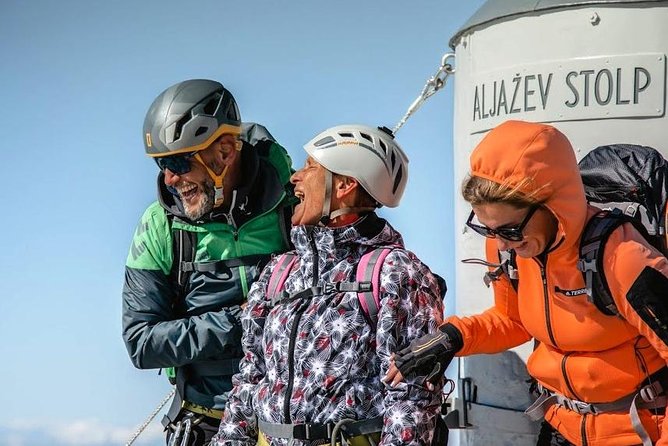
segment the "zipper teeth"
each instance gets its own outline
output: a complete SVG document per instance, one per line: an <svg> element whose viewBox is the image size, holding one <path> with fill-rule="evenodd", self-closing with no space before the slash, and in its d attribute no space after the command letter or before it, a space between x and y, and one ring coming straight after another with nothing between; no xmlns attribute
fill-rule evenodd
<svg viewBox="0 0 668 446"><path fill-rule="evenodd" d="M296 314L293 325L291 329L288 350L288 382L284 398L283 411L284 409L284 423L289 424L291 423L290 407L291 396L294 384L294 356L295 344L300 320L307 306L302 303L300 303L296 309L297 314Z"/></svg>
<svg viewBox="0 0 668 446"><path fill-rule="evenodd" d="M318 273L319 275L318 264L319 262L317 246L314 238L312 232L309 235L310 243L313 253L313 273L312 286L317 286L318 282Z"/></svg>
<svg viewBox="0 0 668 446"><path fill-rule="evenodd" d="M587 414L583 414L581 421L581 427L580 432L581 430L582 444L584 446L588 446L587 436L586 427Z"/></svg>
<svg viewBox="0 0 668 446"><path fill-rule="evenodd" d="M546 272L546 268L541 265L540 268L541 276L543 287L544 298L545 308L546 326L549 338L552 344L556 347L557 345L554 335L550 319L550 311L548 290L547 283Z"/></svg>
<svg viewBox="0 0 668 446"><path fill-rule="evenodd" d="M288 348L288 382L284 398L284 423L288 424L291 423L290 408L290 403L292 391L294 384L294 354L295 344L299 323L304 311L306 310L307 306L303 302L296 307L296 314L290 336ZM313 273L312 286L317 286L318 276L318 252L316 243L311 231L309 234L309 242L313 252Z"/></svg>
<svg viewBox="0 0 668 446"><path fill-rule="evenodd" d="M570 357L571 353L566 353L562 359L561 364L561 368L565 383L568 389L571 393L575 399L581 400L580 396L577 393L572 386L572 385L568 377L568 375L566 369L566 362L569 357Z"/></svg>

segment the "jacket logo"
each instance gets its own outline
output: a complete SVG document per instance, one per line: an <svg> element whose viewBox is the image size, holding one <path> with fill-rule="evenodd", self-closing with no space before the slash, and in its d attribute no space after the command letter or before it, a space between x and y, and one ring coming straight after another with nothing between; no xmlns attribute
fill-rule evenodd
<svg viewBox="0 0 668 446"><path fill-rule="evenodd" d="M558 287L555 287L555 292L563 294L568 297L575 297L588 294L586 288L583 288L571 290L565 290Z"/></svg>

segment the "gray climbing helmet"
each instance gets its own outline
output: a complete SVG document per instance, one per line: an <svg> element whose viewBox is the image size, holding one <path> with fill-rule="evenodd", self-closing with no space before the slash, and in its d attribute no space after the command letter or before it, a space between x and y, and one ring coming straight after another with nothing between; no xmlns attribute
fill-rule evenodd
<svg viewBox="0 0 668 446"><path fill-rule="evenodd" d="M145 152L152 157L159 157L204 150L223 133L239 134L241 129L241 118L235 99L229 91L219 82L202 79L194 79L178 83L163 91L152 103L146 115L143 128Z"/></svg>
<svg viewBox="0 0 668 446"><path fill-rule="evenodd" d="M408 179L408 157L397 143L389 130L361 125L341 125L324 130L303 147L310 156L330 172L355 178L362 186L379 204L390 207L398 206Z"/></svg>

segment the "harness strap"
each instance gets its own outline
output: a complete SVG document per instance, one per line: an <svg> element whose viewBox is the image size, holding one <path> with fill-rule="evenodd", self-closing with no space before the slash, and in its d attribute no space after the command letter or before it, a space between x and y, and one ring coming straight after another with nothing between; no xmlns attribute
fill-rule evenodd
<svg viewBox="0 0 668 446"><path fill-rule="evenodd" d="M667 407L668 399L660 382L655 381L650 384L643 386L637 393L631 394L609 403L592 403L571 399L561 394L548 390L538 383L539 396L535 402L525 410L525 414L533 421L537 421L543 418L548 408L553 405L557 404L581 415L617 412L628 412L631 419L632 426L643 442L643 446L651 446L652 442L639 417L638 409L655 409Z"/></svg>
<svg viewBox="0 0 668 446"><path fill-rule="evenodd" d="M322 440L330 440L336 424L332 422L324 424L316 423L292 424L287 424L273 423L262 420L258 420L258 427L261 432L267 436L286 439L293 439L305 441ZM354 437L362 435L366 435L381 431L383 424L383 416L353 422L345 424L341 429L348 437Z"/></svg>

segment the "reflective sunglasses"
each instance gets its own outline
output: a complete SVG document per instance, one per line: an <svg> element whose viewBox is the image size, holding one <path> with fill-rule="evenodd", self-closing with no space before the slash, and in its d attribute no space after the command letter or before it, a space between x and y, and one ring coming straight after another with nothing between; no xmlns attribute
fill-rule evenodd
<svg viewBox="0 0 668 446"><path fill-rule="evenodd" d="M177 175L182 175L191 171L191 158L198 152L189 152L191 153L180 154L154 158L155 162L162 171L169 169L173 173Z"/></svg>
<svg viewBox="0 0 668 446"><path fill-rule="evenodd" d="M537 205L530 207L529 211L521 223L515 227L508 227L506 226L495 229L490 228L486 226L474 223L472 221L475 216L474 210L471 212L466 223L467 226L482 236L489 238L495 238L498 236L506 240L511 241L518 242L523 240L524 236L522 232L525 227L528 223L532 216L540 206Z"/></svg>

